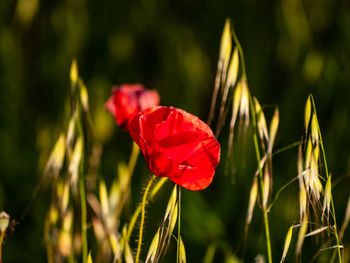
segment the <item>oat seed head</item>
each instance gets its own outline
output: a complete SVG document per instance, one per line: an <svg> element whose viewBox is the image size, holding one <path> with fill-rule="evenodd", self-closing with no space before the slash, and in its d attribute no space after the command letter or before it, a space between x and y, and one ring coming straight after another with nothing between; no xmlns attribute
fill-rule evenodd
<svg viewBox="0 0 350 263"><path fill-rule="evenodd" d="M283 252L282 257L280 261L280 263L283 263L285 260L285 258L289 249L292 238L293 228L293 226L291 226L288 231L285 239Z"/></svg>
<svg viewBox="0 0 350 263"><path fill-rule="evenodd" d="M308 222L308 215L304 216L304 217L299 230L297 242L296 249L296 254L297 256L300 255L302 248L306 232L307 232Z"/></svg>
<svg viewBox="0 0 350 263"><path fill-rule="evenodd" d="M246 223L249 224L251 223L253 213L257 197L258 193L258 187L257 178L258 177L254 176L253 183L250 191L250 195L248 209L247 218Z"/></svg>
<svg viewBox="0 0 350 263"><path fill-rule="evenodd" d="M271 122L269 132L268 154L272 154L272 150L275 139L277 132L279 124L279 112L278 108L276 108L273 116Z"/></svg>
<svg viewBox="0 0 350 263"><path fill-rule="evenodd" d="M306 134L307 132L310 120L311 114L311 100L309 95L305 106L304 118L305 132Z"/></svg>
<svg viewBox="0 0 350 263"><path fill-rule="evenodd" d="M152 241L146 258L145 263L153 263L157 254L157 252L159 244L159 237L160 229L158 229Z"/></svg>

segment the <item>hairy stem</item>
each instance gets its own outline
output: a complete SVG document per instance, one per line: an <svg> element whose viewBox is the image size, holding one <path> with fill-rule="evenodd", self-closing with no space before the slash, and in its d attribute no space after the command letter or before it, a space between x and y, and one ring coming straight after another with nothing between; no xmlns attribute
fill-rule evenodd
<svg viewBox="0 0 350 263"><path fill-rule="evenodd" d="M143 230L145 213L145 209L147 198L148 193L156 176L154 175L153 175L148 183L148 184L145 190L142 200L142 204L141 219L140 227L139 231L139 235L137 251L136 256L135 263L138 263L141 249L143 234Z"/></svg>
<svg viewBox="0 0 350 263"><path fill-rule="evenodd" d="M142 204L140 204L135 211L130 221L127 231L126 240L129 241L131 234L133 230L138 217L140 215L142 208ZM149 200L150 199L152 199L155 195L161 188L167 180L167 178L163 176L153 188L150 194Z"/></svg>

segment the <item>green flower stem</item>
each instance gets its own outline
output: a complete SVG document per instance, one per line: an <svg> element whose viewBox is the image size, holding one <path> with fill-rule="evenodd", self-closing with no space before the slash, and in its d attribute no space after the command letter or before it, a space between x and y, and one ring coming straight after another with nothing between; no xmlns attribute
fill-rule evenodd
<svg viewBox="0 0 350 263"><path fill-rule="evenodd" d="M140 204L135 211L130 221L127 232L126 239L128 242L129 240L131 235L138 217L140 215L142 208L142 204ZM161 188L167 180L167 178L166 177L162 177L153 188L150 194L149 200L153 198Z"/></svg>
<svg viewBox="0 0 350 263"><path fill-rule="evenodd" d="M317 121L318 125L319 141L321 147L324 163L326 175L326 176L328 180L329 175L327 162L325 152L322 136L318 121L316 108L315 105L314 99L311 93L310 95L313 107ZM339 263L342 263L342 258L340 248L340 239L339 239L337 226L336 219L334 204L332 194L331 196L331 204L333 216L334 226L334 233L337 243L337 249L339 261ZM335 253L333 253L331 260L332 263L334 261Z"/></svg>
<svg viewBox="0 0 350 263"><path fill-rule="evenodd" d="M181 227L181 187L178 185L177 184L178 190L178 227L177 244L177 263L181 262L180 261L180 245L181 237L180 233Z"/></svg>
<svg viewBox="0 0 350 263"><path fill-rule="evenodd" d="M142 204L141 219L140 227L139 231L139 235L137 251L136 256L135 263L138 263L141 249L143 233L144 220L145 214L145 208L147 200L147 196L150 189L156 177L157 176L153 175L150 180L145 190L142 200Z"/></svg>
<svg viewBox="0 0 350 263"><path fill-rule="evenodd" d="M81 220L82 248L82 262L85 263L87 262L88 250L87 239L87 235L86 231L87 227L86 221L87 223L87 213L86 202L85 189L84 178L81 176L80 175L79 182L79 188L81 204Z"/></svg>

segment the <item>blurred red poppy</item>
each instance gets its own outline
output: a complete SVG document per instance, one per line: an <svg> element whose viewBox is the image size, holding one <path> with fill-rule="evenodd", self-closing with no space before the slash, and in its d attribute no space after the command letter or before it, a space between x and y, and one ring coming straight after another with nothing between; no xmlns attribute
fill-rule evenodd
<svg viewBox="0 0 350 263"><path fill-rule="evenodd" d="M138 144L142 151L149 169L155 175L168 178L177 184L190 190L201 190L209 186L215 174L215 169L219 162L220 158L220 146L209 126L195 116L177 108L160 106L150 108L137 114L129 123L129 132L134 141Z"/></svg>
<svg viewBox="0 0 350 263"><path fill-rule="evenodd" d="M157 91L153 90L149 90L145 89L143 85L139 84L124 84L119 87L114 87L112 96L108 100L105 105L106 110L107 110L115 117L116 123L124 129L128 131L128 124L131 119L139 112L151 107L159 105L159 95Z"/></svg>

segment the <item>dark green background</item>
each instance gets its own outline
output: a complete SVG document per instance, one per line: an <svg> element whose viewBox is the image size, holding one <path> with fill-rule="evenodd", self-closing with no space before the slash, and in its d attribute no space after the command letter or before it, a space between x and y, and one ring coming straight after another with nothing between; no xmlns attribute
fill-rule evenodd
<svg viewBox="0 0 350 263"><path fill-rule="evenodd" d="M0 6L0 207L19 222L14 231L8 234L4 250L4 262L42 262L46 261L43 234L43 222L49 203L50 187L44 187L30 206L29 213L21 221L21 216L40 178L50 150L60 131L65 130L68 123L69 70L73 57L77 58L80 73L88 88L91 109L98 139L104 146L100 174L110 183L115 175L118 161L127 161L131 148L131 140L127 134L115 126L113 119L104 111L103 104L110 94L113 84L140 82L160 93L162 104L181 108L206 120L215 77L221 33L226 17L231 17L245 53L249 89L266 107L267 120L273 115L271 105L278 105L280 110L280 126L276 143L276 149L299 140L303 133L303 111L307 95L312 92L315 98L324 139L329 166L336 184L333 189L338 222L342 223L350 187L349 173L350 169L349 101L350 95L350 5L344 1L331 0L235 1L208 1L204 0L170 1L145 0L141 1L102 1L80 0L48 1L37 0L2 0ZM200 192L183 191L182 231L189 262L202 262L207 247L214 242L224 242L234 253L241 242L252 176L256 167L251 136L248 131L245 148L238 147L235 153L236 163L235 183L231 184L231 176L223 175L224 161L219 166L213 183L207 190ZM284 238L289 226L298 218L298 187L296 182L284 192L270 214L273 257L278 262L282 253ZM274 192L296 175L296 148L276 156L274 160ZM256 209L249 233L246 257L248 263L258 254L265 254L264 235L261 212ZM146 228L146 245L162 217L171 188L171 183L151 207ZM130 209L139 201L148 173L141 157L134 178L133 198ZM315 239L310 239L305 245L303 261L307 262L315 251ZM228 127L225 127L219 140L225 157ZM350 242L349 229L343 239L346 246ZM224 253L220 249L215 262L221 262ZM168 253L173 255L174 246ZM294 247L290 254L292 261Z"/></svg>

